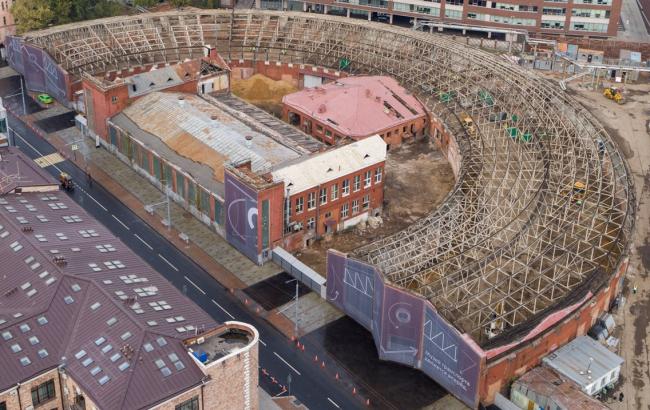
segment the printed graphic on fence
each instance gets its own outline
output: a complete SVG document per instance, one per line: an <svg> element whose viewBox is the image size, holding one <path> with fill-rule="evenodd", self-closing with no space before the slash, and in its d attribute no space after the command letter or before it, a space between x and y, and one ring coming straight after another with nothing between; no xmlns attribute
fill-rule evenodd
<svg viewBox="0 0 650 410"><path fill-rule="evenodd" d="M20 38L10 36L6 36L7 58L10 66L20 73L24 75L21 47Z"/></svg>
<svg viewBox="0 0 650 410"><path fill-rule="evenodd" d="M225 185L225 201L224 224L226 231L226 240L255 262L259 262L258 257L259 253L258 248L258 200L256 192L249 188L239 181L227 173L225 173L224 183Z"/></svg>
<svg viewBox="0 0 650 410"><path fill-rule="evenodd" d="M45 72L43 66L43 53L41 49L27 45L22 45L21 50L24 72L26 87L31 90L45 92L46 90Z"/></svg>
<svg viewBox="0 0 650 410"><path fill-rule="evenodd" d="M405 292L386 285L384 295L381 340L381 346L379 354L381 358L417 367L421 342L424 311L424 301Z"/></svg>

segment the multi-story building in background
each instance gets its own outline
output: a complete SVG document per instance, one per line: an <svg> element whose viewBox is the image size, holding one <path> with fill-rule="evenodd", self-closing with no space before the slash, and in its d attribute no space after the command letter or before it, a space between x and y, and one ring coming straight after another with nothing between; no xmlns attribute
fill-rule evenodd
<svg viewBox="0 0 650 410"><path fill-rule="evenodd" d="M622 0L526 0L517 2L506 0L500 2L484 0L434 0L430 1L414 0L325 0L311 1L257 0L259 8L266 9L304 11L383 21L391 24L412 25L419 20L433 20L438 22L459 23L467 26L457 28L471 30L473 26L479 26L499 28L520 29L535 33L575 35L601 37L612 37L617 35Z"/></svg>
<svg viewBox="0 0 650 410"><path fill-rule="evenodd" d="M14 18L10 11L10 9L15 0L0 0L0 45L4 46L6 39L6 35L12 35L16 33L16 27ZM2 53L3 58L4 56L4 49Z"/></svg>
<svg viewBox="0 0 650 410"><path fill-rule="evenodd" d="M258 333L254 327L240 322L217 323L208 315L135 254L59 189L57 182L16 148L1 149L6 183L0 187L0 245L3 266L0 290L0 410L67 409L82 410L155 408L166 410L195 410L225 408L256 409L258 405Z"/></svg>

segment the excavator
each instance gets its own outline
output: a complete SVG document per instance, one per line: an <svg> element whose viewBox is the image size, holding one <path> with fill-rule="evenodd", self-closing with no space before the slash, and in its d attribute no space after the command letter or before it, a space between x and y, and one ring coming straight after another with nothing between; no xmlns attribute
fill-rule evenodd
<svg viewBox="0 0 650 410"><path fill-rule="evenodd" d="M617 87L613 86L607 89L606 89L603 95L607 98L614 100L620 105L623 101L622 93Z"/></svg>
<svg viewBox="0 0 650 410"><path fill-rule="evenodd" d="M466 130L471 136L475 138L478 136L476 128L472 119L468 116L464 114L463 114L461 118L461 121L463 125Z"/></svg>

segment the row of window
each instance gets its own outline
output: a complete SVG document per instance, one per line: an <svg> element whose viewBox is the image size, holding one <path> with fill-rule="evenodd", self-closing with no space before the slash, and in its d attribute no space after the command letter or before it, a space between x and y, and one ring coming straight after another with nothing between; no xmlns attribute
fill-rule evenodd
<svg viewBox="0 0 650 410"><path fill-rule="evenodd" d="M357 199L349 203L342 205L341 210L341 221L355 215L359 214L361 210L365 211L370 209L370 195L366 195L361 200ZM307 219L306 226L307 231L315 228L315 217L311 217ZM331 217L331 212L326 214L325 213L325 218ZM352 212L350 216L350 207Z"/></svg>
<svg viewBox="0 0 650 410"><path fill-rule="evenodd" d="M327 203L328 199L333 202L339 198L339 194L344 197L350 194L350 185L351 179L342 181L339 193L339 183L333 184L330 188L326 187L320 189L318 196L319 205L323 205ZM307 210L312 210L316 208L316 199L317 192L312 192L307 194ZM367 170L363 176L363 187L368 188L372 186L373 174L373 170ZM304 210L305 203L305 197L298 197L295 201L295 215L301 214ZM356 192L361 190L361 175L355 175L352 180L352 191ZM382 167L377 167L374 172L374 184L382 183ZM291 210L291 200L289 206ZM291 216L291 211L289 211L289 216ZM330 194L328 197L328 189Z"/></svg>

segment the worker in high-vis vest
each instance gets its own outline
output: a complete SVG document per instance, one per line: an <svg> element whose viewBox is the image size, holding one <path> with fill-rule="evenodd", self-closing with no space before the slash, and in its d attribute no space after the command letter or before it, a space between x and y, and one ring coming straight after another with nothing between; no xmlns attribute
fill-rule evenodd
<svg viewBox="0 0 650 410"><path fill-rule="evenodd" d="M634 285L633 288L634 295L635 294L637 293L637 285Z"/></svg>

